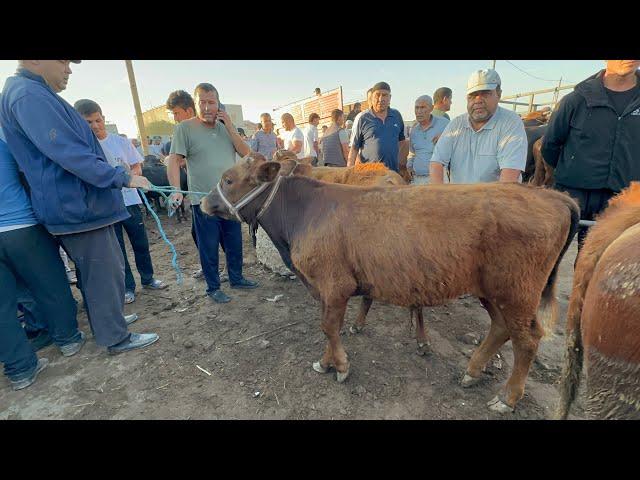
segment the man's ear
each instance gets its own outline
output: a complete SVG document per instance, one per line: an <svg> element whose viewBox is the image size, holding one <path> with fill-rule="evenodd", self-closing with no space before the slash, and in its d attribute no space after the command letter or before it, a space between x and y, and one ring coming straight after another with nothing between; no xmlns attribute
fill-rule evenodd
<svg viewBox="0 0 640 480"><path fill-rule="evenodd" d="M278 174L281 167L281 163L270 161L272 162L266 162L260 165L255 175L255 179L260 183L270 182L274 180Z"/></svg>

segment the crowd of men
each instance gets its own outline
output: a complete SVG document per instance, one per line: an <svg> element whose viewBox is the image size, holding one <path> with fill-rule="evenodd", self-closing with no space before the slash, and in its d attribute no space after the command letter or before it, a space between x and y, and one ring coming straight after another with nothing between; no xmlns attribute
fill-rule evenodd
<svg viewBox="0 0 640 480"><path fill-rule="evenodd" d="M137 189L148 190L151 183L141 175L142 158L138 141L107 133L102 108L94 100L82 99L70 105L58 94L66 88L74 60L21 60L16 74L6 80L0 99L0 313L0 359L13 390L29 387L49 362L35 351L53 342L64 356L76 355L87 340L77 325L77 305L71 292L67 255L74 261L77 281L94 339L112 355L149 346L159 339L156 333L131 333L128 328L138 315L124 316L124 304L134 302L136 285L125 251L124 231L130 240L142 287L163 290L167 285L155 277ZM152 153L164 159L170 184L180 190L180 171L185 168L190 192L208 192L237 160L255 150L269 159L281 147L314 164L348 168L359 162L381 162L389 169L399 172L401 151L408 146L407 168L414 184L501 182L519 182L527 159L527 139L521 117L499 106L503 83L495 69L473 71L466 86L467 112L450 120L453 91L445 86L436 90L432 97L423 93L415 101L415 124L407 136L402 114L391 106L391 86L379 81L367 93L367 105L358 105L346 116L339 108L331 112L330 124L318 132L320 116L312 113L304 130L298 128L291 113L282 114L279 133L268 113L261 114L259 130L249 139L234 124L221 103L218 90L209 83L198 83L192 96L182 89L172 92L165 103L177 123L172 140L163 145L155 139ZM634 180L640 180L640 60L608 60L604 69L582 82L560 102L552 116L543 144L544 160L555 168L556 187L579 199L583 219L591 219L605 208L608 200ZM190 193L193 239L199 255L207 295L218 304L232 300L220 287L226 280L231 288L254 289L259 284L242 276L243 255L240 222L205 215L199 208L202 193ZM227 275L219 275L219 245L226 255ZM184 194L175 191L170 197L171 208L182 203ZM15 315L19 307L24 312L22 325Z"/></svg>

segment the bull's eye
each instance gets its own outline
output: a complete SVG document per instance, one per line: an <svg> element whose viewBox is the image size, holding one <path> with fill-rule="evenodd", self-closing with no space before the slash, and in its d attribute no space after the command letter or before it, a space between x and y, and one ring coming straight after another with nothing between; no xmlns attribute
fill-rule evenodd
<svg viewBox="0 0 640 480"><path fill-rule="evenodd" d="M225 179L225 184L230 185L232 184L232 180L228 178Z"/></svg>

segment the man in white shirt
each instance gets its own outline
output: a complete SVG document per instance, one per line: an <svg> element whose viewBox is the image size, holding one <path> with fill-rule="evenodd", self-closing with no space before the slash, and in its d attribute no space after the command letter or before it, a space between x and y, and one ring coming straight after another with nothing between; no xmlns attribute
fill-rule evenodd
<svg viewBox="0 0 640 480"><path fill-rule="evenodd" d="M165 157L162 153L162 146L161 137L158 136L154 136L153 143L149 146L148 151L149 149L149 154L154 155L160 159L162 160Z"/></svg>
<svg viewBox="0 0 640 480"><path fill-rule="evenodd" d="M280 134L283 141L284 149L288 150L296 154L298 159L304 158L305 156L303 148L304 146L304 134L296 125L293 116L289 113L284 113L281 117L281 122L284 128L280 129Z"/></svg>
<svg viewBox="0 0 640 480"><path fill-rule="evenodd" d="M430 184L443 183L445 169L450 170L450 183L513 182L518 182L526 166L527 148L527 140L523 122L516 113L498 106L501 93L501 80L496 70L487 69L474 72L468 80L467 93L467 113L460 115L448 124L438 141L430 161Z"/></svg>
<svg viewBox="0 0 640 480"><path fill-rule="evenodd" d="M309 124L305 130L304 135L304 157L312 157L312 165L316 166L318 162L318 125L320 121L320 117L316 112L309 115Z"/></svg>
<svg viewBox="0 0 640 480"><path fill-rule="evenodd" d="M127 257L122 229L126 231L133 249L137 269L140 275L143 288L152 289L164 289L168 285L153 277L153 268L149 248L149 244L140 206L142 201L136 189L124 187L122 191L123 199L126 207L131 217L115 224L115 232L121 247L125 264L125 303L132 303L135 299L135 292L136 284ZM100 106L92 100L83 99L76 102L74 108L83 116L98 139L110 165L115 166L120 165L130 169L135 175L141 175L142 165L143 160L130 141L117 135L110 134L106 131L104 118Z"/></svg>

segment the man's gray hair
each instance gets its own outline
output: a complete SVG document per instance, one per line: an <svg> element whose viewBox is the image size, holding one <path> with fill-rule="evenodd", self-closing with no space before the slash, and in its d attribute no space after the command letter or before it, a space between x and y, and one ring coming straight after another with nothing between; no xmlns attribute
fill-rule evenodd
<svg viewBox="0 0 640 480"><path fill-rule="evenodd" d="M424 101L428 103L429 105L433 105L433 101L431 97L428 95L422 95L416 99L415 103L421 102Z"/></svg>

